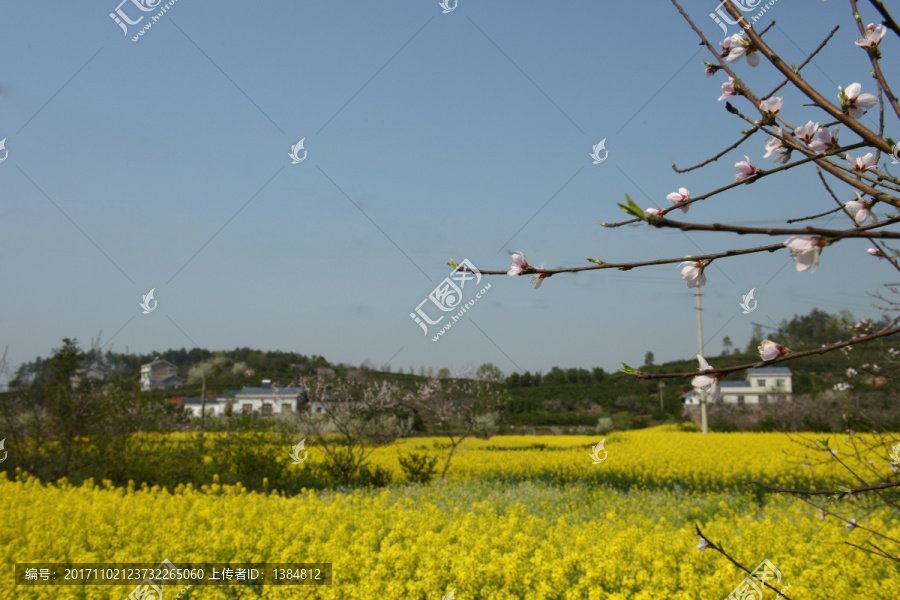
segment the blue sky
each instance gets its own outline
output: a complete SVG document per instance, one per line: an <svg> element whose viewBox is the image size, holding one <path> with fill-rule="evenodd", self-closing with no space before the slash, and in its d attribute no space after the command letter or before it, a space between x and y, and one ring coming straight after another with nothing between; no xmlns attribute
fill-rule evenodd
<svg viewBox="0 0 900 600"><path fill-rule="evenodd" d="M322 355L335 362L460 369L491 361L505 372L547 370L553 366L616 369L622 361L639 365L649 349L659 361L693 356L697 350L695 300L675 265L554 277L534 291L527 277L484 276L492 288L436 343L408 316L450 272L446 261L468 259L482 269L508 269L510 253L522 250L533 265L551 267L584 265L587 256L613 262L683 256L784 240L652 230L644 225L611 230L596 224L625 218L616 206L628 193L643 207L667 205L665 195L683 185L695 196L734 180L733 163L746 155L765 169L763 135L700 171L678 176L669 165L697 163L735 141L744 126L717 101L725 75L704 78L699 40L669 3L574 2L563 5L462 1L446 15L436 1L378 3L177 1L137 42L121 30L110 17L115 1L4 3L0 27L6 59L0 72L0 131L10 155L0 166L3 217L0 221L0 345L8 345L12 365L50 353L67 336L86 343L99 332L113 350L140 352L195 346L216 350L245 346ZM704 331L709 354L718 354L724 335L743 347L754 322L769 324L816 308L879 317L867 295L898 277L865 253L866 242L851 241L827 248L817 273L797 273L785 252L714 262L704 292ZM758 23L777 22L766 38L791 63L800 63L837 23L842 29L803 75L830 98L854 81L875 92L846 4L780 1ZM692 221L772 225L833 207L811 168L741 187L691 208ZM785 115L794 124L825 119L793 90L784 89ZM736 69L761 94L781 81L765 63L753 71L742 61ZM717 43L724 36L708 15L709 10L688 9L699 26ZM595 166L587 154L604 137L609 159ZM744 316L738 302L753 287L759 308ZM145 316L138 302L153 287L157 309ZM304 137L305 161L292 165L288 153ZM142 14L130 0L121 9L133 19ZM898 50L896 40L885 38L885 57Z"/></svg>

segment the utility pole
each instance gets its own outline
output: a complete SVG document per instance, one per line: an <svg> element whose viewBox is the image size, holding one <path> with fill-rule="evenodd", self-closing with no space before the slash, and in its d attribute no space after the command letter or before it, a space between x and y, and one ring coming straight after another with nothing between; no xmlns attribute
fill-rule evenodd
<svg viewBox="0 0 900 600"><path fill-rule="evenodd" d="M699 354L705 358L703 348L702 316L700 286L697 284L696 289L697 315L698 319L698 334ZM701 388L701 427L704 435L708 434L707 407L706 392L706 388Z"/></svg>
<svg viewBox="0 0 900 600"><path fill-rule="evenodd" d="M199 437L201 444L203 439L205 427L205 412L206 396L205 398L206 390L206 376L205 371L202 377L201 406L201 425Z"/></svg>
<svg viewBox="0 0 900 600"><path fill-rule="evenodd" d="M661 411L664 408L663 403L663 390L665 386L665 385L661 379L659 382L659 389L660 407Z"/></svg>

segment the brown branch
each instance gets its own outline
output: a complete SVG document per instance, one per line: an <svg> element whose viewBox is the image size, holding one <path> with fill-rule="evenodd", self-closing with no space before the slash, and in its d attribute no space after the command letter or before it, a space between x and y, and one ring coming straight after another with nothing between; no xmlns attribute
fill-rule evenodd
<svg viewBox="0 0 900 600"><path fill-rule="evenodd" d="M722 5L738 23L746 23L745 31L749 39L762 55L766 57L774 67L783 73L797 89L803 93L819 108L823 110L839 121L862 138L869 145L888 153L892 150L886 141L864 126L856 119L844 114L839 106L832 104L788 65L773 51L745 19L737 7L727 2ZM753 103L758 105L758 101Z"/></svg>
<svg viewBox="0 0 900 600"><path fill-rule="evenodd" d="M887 203L900 209L900 200L894 196L880 191L867 183L878 184L875 179L867 180L865 174L856 173L849 168L824 160L827 156L840 154L852 149L866 147L866 143L862 142L821 154L815 153L806 147L801 145L787 131L783 137L774 134L776 133L765 131L773 137L780 139L788 144L792 150L796 150L807 157L775 169L768 170L749 178L744 182L749 183L758 178L797 166L811 161L845 183L857 189L879 201ZM731 107L731 111L747 122L756 125L753 121L741 113L738 109ZM796 130L783 117L779 117L790 132ZM849 161L849 155L845 154L844 158Z"/></svg>
<svg viewBox="0 0 900 600"><path fill-rule="evenodd" d="M845 341L808 350L788 353L771 361L747 363L731 367L701 371L696 371L676 373L653 373L638 371L629 373L640 379L654 379L695 377L700 375L725 374L755 368L765 367L807 356L827 353L848 346L900 333L900 327L893 327L876 333L858 337Z"/></svg>
<svg viewBox="0 0 900 600"><path fill-rule="evenodd" d="M738 147L755 133L758 131L758 127L755 128L745 133L743 137L734 144L725 149L711 158L701 163L684 169L679 169L673 160L672 167L677 174L686 173L716 161L723 156L732 150L736 149Z"/></svg>
<svg viewBox="0 0 900 600"><path fill-rule="evenodd" d="M804 68L826 45L839 29L840 25L836 25L832 30L820 44L797 68L798 72ZM786 79L768 94L762 97L763 100L770 98L780 89L790 81Z"/></svg>
<svg viewBox="0 0 900 600"><path fill-rule="evenodd" d="M657 215L648 215L646 219L650 224L659 227L667 227L687 231L706 231L729 232L741 235L752 235L750 234L777 236L786 235L813 235L829 239L861 238L900 239L900 232L888 231L881 231L871 232L873 230L900 222L900 217L883 221L869 225L847 230L836 230L813 227L799 228L764 228L735 226L717 223L709 224L698 224L674 221Z"/></svg>
<svg viewBox="0 0 900 600"><path fill-rule="evenodd" d="M825 188L838 205L838 210L843 211L855 224L855 220L853 217L838 198L826 181L820 170L818 172L819 178ZM900 265L893 256L888 255L882 245L877 242L873 238L869 237L868 240L882 253L882 257L887 259L892 266L897 270L900 271Z"/></svg>
<svg viewBox="0 0 900 600"><path fill-rule="evenodd" d="M886 9L882 1L878 0L870 0L870 2L876 9L880 13L883 18L882 24L893 31L896 35L900 36L900 27Z"/></svg>
<svg viewBox="0 0 900 600"><path fill-rule="evenodd" d="M785 222L789 223L793 223L800 222L808 220L812 220L826 216L837 212L843 209L843 205L839 207L819 214L795 219L789 219Z"/></svg>
<svg viewBox="0 0 900 600"><path fill-rule="evenodd" d="M891 90L881 69L879 61L880 52L877 46L874 48L864 48L869 56L875 78L887 96L889 102L894 110L896 115L900 118L900 107L896 97ZM853 14L861 34L864 38L866 29L858 12L857 4L857 0L850 0Z"/></svg>
<svg viewBox="0 0 900 600"><path fill-rule="evenodd" d="M709 547L720 553L734 565L743 571L750 575L754 572L748 569L729 555L722 546L716 544L706 537L699 528L699 525L695 524L695 528L698 535L708 543ZM762 580L758 580L762 585L779 593L780 597L790 600L792 599L790 597L782 593L776 588Z"/></svg>
<svg viewBox="0 0 900 600"><path fill-rule="evenodd" d="M690 261L708 260L761 252L774 252L784 248L784 244L774 244L752 248L731 250L718 253L694 256L661 259L646 261L619 263L609 263L603 262L590 266L550 269L539 268L530 266L523 270L520 275L534 275L543 274L548 277L560 273L575 273L585 271L609 269L616 269L624 271L639 267L667 264ZM508 271L498 270L478 270L481 275L508 275ZM459 272L471 272L465 268ZM597 259L588 259L592 261Z"/></svg>
<svg viewBox="0 0 900 600"><path fill-rule="evenodd" d="M782 493L788 493L804 495L828 495L855 494L859 492L864 492L885 489L900 486L900 481L861 487L853 488L848 492L844 492L839 490L804 490L781 488L762 483L755 481L750 481L756 485L774 491Z"/></svg>
<svg viewBox="0 0 900 600"><path fill-rule="evenodd" d="M664 215L671 211L700 201L742 185L748 185L762 178L811 162L815 162L843 181L871 196L875 199L900 208L900 199L880 191L875 188L860 182L847 174L841 173L839 169L829 163L824 158L851 150L868 146L863 142L835 149L824 154L814 154L802 148L795 148L809 155L804 158L788 164L768 170L758 169L758 173L743 181L736 181L700 196L694 197L680 204L663 209L660 214ZM614 228L639 222L639 219L633 219L621 222L611 223L599 222L603 227ZM778 137L783 140L787 139L773 134L772 137Z"/></svg>

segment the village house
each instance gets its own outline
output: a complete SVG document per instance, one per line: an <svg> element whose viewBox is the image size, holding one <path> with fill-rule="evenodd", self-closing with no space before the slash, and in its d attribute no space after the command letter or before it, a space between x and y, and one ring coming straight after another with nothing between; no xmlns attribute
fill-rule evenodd
<svg viewBox="0 0 900 600"><path fill-rule="evenodd" d="M277 388L272 386L271 380L263 380L260 387L245 387L234 394L233 398L220 398L216 401L226 403L230 402L234 404L233 410L234 414L258 414L262 416L270 416L276 414L287 414L298 411L305 400L302 387L293 387Z"/></svg>
<svg viewBox="0 0 900 600"><path fill-rule="evenodd" d="M747 369L746 381L721 381L721 402L726 404L745 405L765 405L770 402L789 401L792 397L792 376L789 368L783 367L765 367L754 369ZM699 389L695 389L682 397L685 406L699 406L701 395Z"/></svg>
<svg viewBox="0 0 900 600"><path fill-rule="evenodd" d="M177 375L178 367L170 362L158 359L150 363L141 366L140 387L141 391L147 391L155 389L162 389L184 385L184 380Z"/></svg>
<svg viewBox="0 0 900 600"><path fill-rule="evenodd" d="M69 379L73 386L77 385L84 379L90 382L96 382L105 380L106 374L103 370L93 367L77 369Z"/></svg>

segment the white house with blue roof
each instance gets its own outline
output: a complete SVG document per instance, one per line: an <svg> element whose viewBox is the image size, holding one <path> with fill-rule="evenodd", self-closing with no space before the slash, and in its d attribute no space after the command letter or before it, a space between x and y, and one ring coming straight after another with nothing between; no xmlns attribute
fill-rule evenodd
<svg viewBox="0 0 900 600"><path fill-rule="evenodd" d="M218 398L217 402L232 403L234 414L258 414L262 416L271 416L277 414L288 414L297 412L305 400L302 387L292 387L276 388L271 385L271 380L263 380L261 387L246 387L235 393L233 398Z"/></svg>
<svg viewBox="0 0 900 600"><path fill-rule="evenodd" d="M747 405L764 405L771 402L777 402L791 400L792 394L791 369L784 367L765 367L754 369L747 369L746 381L721 381L721 401L726 404ZM696 389L684 397L684 405L700 405L700 392Z"/></svg>

